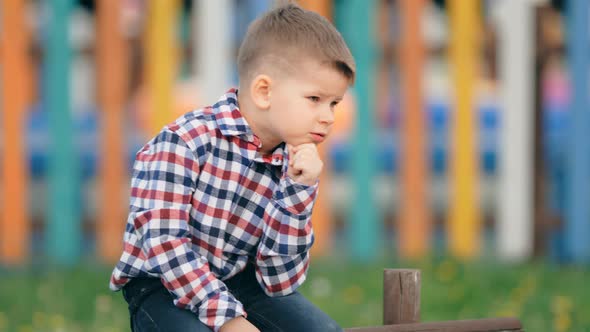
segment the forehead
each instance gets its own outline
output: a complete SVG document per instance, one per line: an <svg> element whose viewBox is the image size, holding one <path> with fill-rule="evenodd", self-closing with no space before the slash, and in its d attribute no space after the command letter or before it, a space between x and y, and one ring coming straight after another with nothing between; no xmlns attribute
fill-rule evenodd
<svg viewBox="0 0 590 332"><path fill-rule="evenodd" d="M350 83L347 77L331 64L312 59L302 59L296 66L297 69L292 76L295 80L302 88L314 90L319 90L324 93L334 95L342 95L347 89Z"/></svg>

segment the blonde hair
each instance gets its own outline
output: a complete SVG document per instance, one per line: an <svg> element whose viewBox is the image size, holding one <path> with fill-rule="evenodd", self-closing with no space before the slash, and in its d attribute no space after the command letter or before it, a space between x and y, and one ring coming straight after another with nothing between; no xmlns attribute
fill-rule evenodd
<svg viewBox="0 0 590 332"><path fill-rule="evenodd" d="M350 84L354 83L356 66L353 57L341 35L330 22L320 15L314 12L306 10L293 3L289 3L280 5L254 21L249 27L238 53L237 67L241 81L251 79L252 74L263 65L270 64L283 70L287 69L284 63L291 65L304 58L310 58L332 66L349 80Z"/></svg>

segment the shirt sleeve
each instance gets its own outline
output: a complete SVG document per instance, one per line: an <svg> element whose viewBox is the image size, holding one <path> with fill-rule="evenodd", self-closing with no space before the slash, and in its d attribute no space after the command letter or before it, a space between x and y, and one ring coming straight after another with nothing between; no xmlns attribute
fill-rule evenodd
<svg viewBox="0 0 590 332"><path fill-rule="evenodd" d="M135 234L138 238L145 261L143 269L150 274L159 276L163 284L173 296L175 305L196 313L201 321L216 332L227 321L238 316L246 316L242 304L230 294L225 284L210 271L208 262L205 257L198 255L191 247L191 237L189 218L194 187L200 171L198 160L185 141L176 133L166 129L144 147L136 156L132 181L130 222L134 225Z"/></svg>
<svg viewBox="0 0 590 332"><path fill-rule="evenodd" d="M277 190L274 194L270 204L269 215L266 219L256 258L257 271L256 275L259 283L263 286L264 291L270 296L284 296L292 293L305 281L309 262L309 251L314 241L314 237L311 222L311 214L318 188L318 183L312 186L307 186L295 182L287 176L281 179Z"/></svg>

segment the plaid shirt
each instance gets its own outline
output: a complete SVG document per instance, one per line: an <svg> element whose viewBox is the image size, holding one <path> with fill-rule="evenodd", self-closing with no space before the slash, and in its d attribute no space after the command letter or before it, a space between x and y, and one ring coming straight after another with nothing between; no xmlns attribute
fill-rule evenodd
<svg viewBox="0 0 590 332"><path fill-rule="evenodd" d="M166 127L137 153L131 185L130 211L124 236L124 251L111 276L110 285L111 290L119 290L133 277L158 277L173 296L175 305L195 312L201 321L216 331L228 320L246 314L241 303L231 295L223 281L243 270L249 260L255 262L257 281L269 296L288 295L304 282L309 262L309 250L313 242L313 235L310 219L318 184L307 186L296 183L286 176L288 153L284 143L277 147L270 156L262 156L259 152L261 142L241 115L237 103L237 90L231 89L213 106L188 113Z"/></svg>

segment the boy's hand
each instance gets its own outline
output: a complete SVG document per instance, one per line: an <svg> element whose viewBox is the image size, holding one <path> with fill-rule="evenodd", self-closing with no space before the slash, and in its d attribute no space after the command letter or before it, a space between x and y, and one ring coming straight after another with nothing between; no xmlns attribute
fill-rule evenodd
<svg viewBox="0 0 590 332"><path fill-rule="evenodd" d="M223 324L219 331L222 332L261 332L257 328L246 319L242 316L240 316L230 320Z"/></svg>
<svg viewBox="0 0 590 332"><path fill-rule="evenodd" d="M320 158L315 144L311 143L307 143L296 146L288 145L289 157L289 163L287 171L287 175L293 180L298 183L310 186L315 184L323 168L323 163Z"/></svg>

